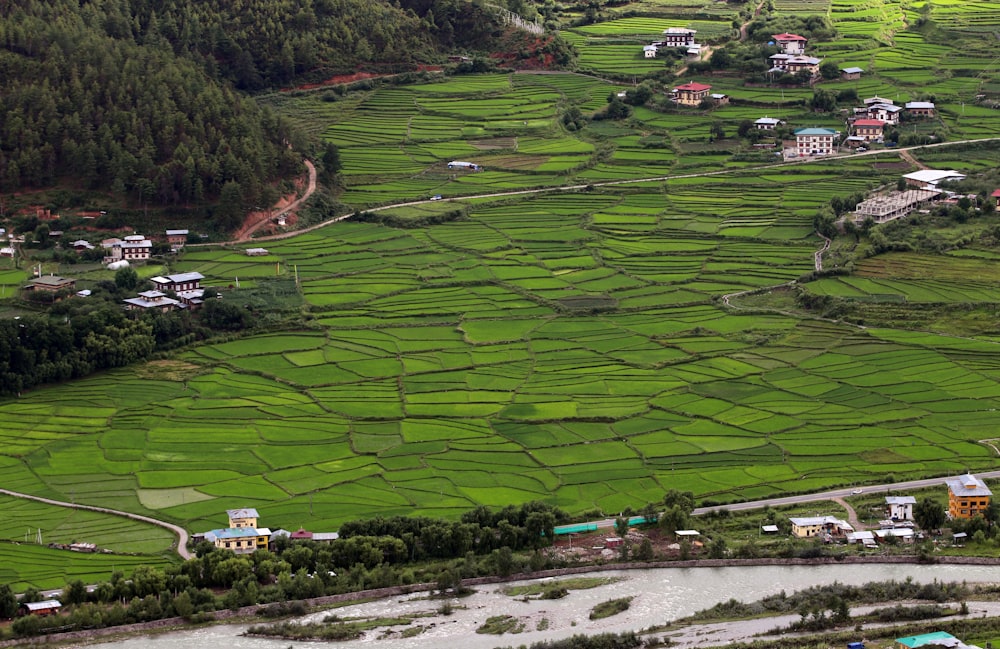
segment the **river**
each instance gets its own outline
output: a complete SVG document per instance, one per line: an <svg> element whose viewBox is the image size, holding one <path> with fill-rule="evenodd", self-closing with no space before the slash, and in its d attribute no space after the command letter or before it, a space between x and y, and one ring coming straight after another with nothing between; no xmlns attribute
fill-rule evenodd
<svg viewBox="0 0 1000 649"><path fill-rule="evenodd" d="M782 591L790 592L835 581L850 584L911 577L918 582L945 581L1000 582L1000 566L884 564L851 564L811 566L748 566L713 568L660 569L600 572L591 576L620 577L622 581L592 589L573 591L565 599L521 602L498 592L504 585L479 586L475 595L452 600L454 614L421 618L413 623L427 628L419 635L405 639L396 634L380 639L378 631L360 640L332 643L343 649L371 648L376 645L381 649L489 649L567 637L577 633L590 634L636 630L662 624L732 598L748 602ZM237 648L285 649L291 645L306 646L304 642L241 637L247 625L219 625L210 627L145 636L91 646L109 649L216 649L221 646ZM435 613L443 600L429 600L421 593L344 607L332 612L342 617L394 616L419 612ZM490 616L513 615L525 621L525 632L500 636L475 634L475 630ZM597 621L587 619L591 608L602 601L633 595L632 606L624 613ZM306 615L304 621L320 620L331 612ZM536 630L542 620L547 620L547 628Z"/></svg>

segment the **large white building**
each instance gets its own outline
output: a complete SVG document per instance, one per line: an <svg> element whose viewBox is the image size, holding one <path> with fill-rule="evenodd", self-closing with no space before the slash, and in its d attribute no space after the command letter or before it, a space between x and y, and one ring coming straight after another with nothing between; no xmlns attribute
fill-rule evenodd
<svg viewBox="0 0 1000 649"><path fill-rule="evenodd" d="M796 143L796 153L801 156L824 155L835 152L836 148L836 140L839 134L837 131L826 128L803 128L795 131Z"/></svg>

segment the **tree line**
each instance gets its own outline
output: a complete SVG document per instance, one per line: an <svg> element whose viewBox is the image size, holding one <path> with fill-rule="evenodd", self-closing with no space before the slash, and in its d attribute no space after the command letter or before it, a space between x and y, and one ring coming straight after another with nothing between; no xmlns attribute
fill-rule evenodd
<svg viewBox="0 0 1000 649"><path fill-rule="evenodd" d="M148 358L154 353L216 336L221 332L241 330L251 324L250 314L244 307L224 300L208 300L197 314L186 311L135 313L122 310L121 299L134 295L141 286L133 268L119 270L114 282L106 280L98 282L89 298L60 299L60 294L39 292L31 296L43 300L58 299L46 313L13 319L0 319L0 395L16 395L35 386L82 377L101 370L125 366Z"/></svg>

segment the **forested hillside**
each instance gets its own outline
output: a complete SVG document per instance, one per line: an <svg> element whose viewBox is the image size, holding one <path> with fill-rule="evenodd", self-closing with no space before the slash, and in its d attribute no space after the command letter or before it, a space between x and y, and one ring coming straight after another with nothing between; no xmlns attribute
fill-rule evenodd
<svg viewBox="0 0 1000 649"><path fill-rule="evenodd" d="M175 204L217 197L226 184L248 204L255 200L265 181L296 172L301 155L288 150L290 131L280 119L204 73L196 63L174 55L169 47L142 45L115 27L114 21L90 4L25 0L0 7L0 80L0 189L7 191L50 185L68 176L74 185L111 190L138 203Z"/></svg>
<svg viewBox="0 0 1000 649"><path fill-rule="evenodd" d="M303 149L286 123L238 92L284 87L301 78L322 78L359 68L401 70L421 62L438 62L450 48L484 48L503 33L490 7L457 0L412 0L402 4L369 0L11 0L0 4L0 191L10 192L65 182L82 188L109 190L135 204L175 205L217 200L223 193L251 207L267 182L296 172Z"/></svg>

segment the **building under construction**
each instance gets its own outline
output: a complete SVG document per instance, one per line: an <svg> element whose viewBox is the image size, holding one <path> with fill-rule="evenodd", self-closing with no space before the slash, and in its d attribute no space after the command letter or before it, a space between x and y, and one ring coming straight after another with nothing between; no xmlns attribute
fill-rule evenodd
<svg viewBox="0 0 1000 649"><path fill-rule="evenodd" d="M885 195L874 196L858 204L854 213L854 221L859 224L870 218L876 223L882 223L904 217L908 215L920 206L932 200L941 194L940 190L917 189L912 189L901 192L891 192Z"/></svg>

